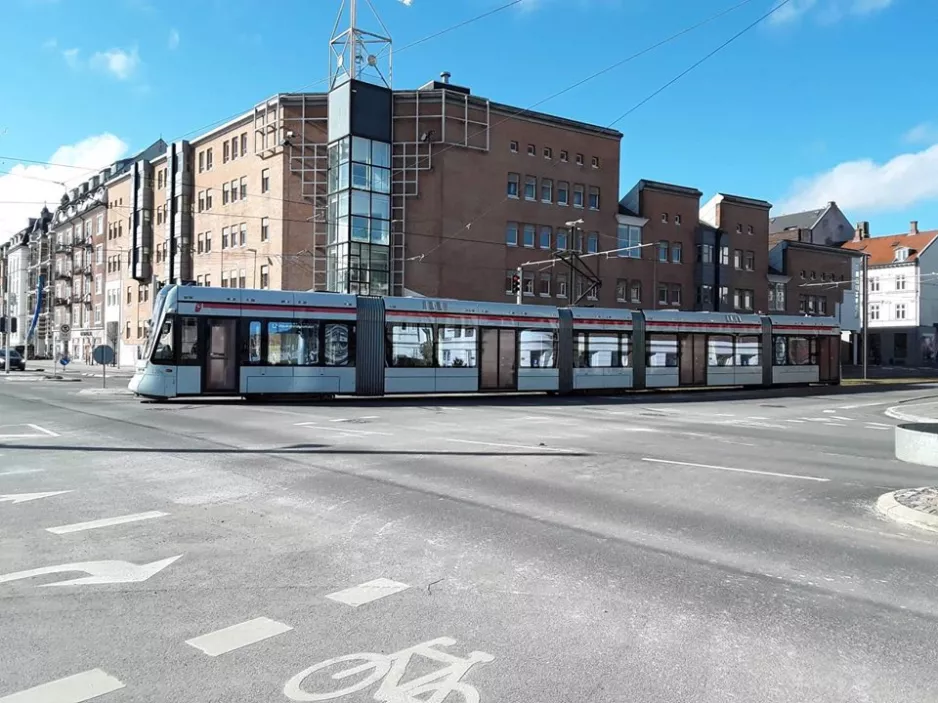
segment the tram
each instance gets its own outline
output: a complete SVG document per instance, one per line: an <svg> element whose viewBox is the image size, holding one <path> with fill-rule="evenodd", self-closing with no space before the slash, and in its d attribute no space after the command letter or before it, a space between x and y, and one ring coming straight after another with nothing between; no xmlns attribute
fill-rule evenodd
<svg viewBox="0 0 938 703"><path fill-rule="evenodd" d="M715 386L754 386L839 384L839 326L834 318L592 308L574 308L422 298L369 297L319 292L276 291L169 285L160 290L154 302L153 320L144 355L128 388L138 396L159 399L200 396L362 395L516 392L525 391L567 394L587 390L617 390Z"/></svg>

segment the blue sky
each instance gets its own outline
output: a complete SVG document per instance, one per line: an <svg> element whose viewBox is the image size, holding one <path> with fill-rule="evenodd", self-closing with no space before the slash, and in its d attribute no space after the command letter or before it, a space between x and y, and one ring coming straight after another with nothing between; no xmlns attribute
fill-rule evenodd
<svg viewBox="0 0 938 703"><path fill-rule="evenodd" d="M938 48L934 40L938 4L932 0L792 0L782 9L616 125L622 132L621 193L642 177L696 186L708 197L719 190L770 200L783 210L806 209L837 199L851 220L868 219L875 234L905 231L913 218L924 228L938 228L938 91L934 90ZM5 70L0 85L0 156L96 167L148 145L159 136L175 139L247 109L273 93L322 89L328 70L328 41L340 0L96 0L92 9L89 0L4 0ZM477 94L523 108L742 0L524 0L518 5L395 55L394 87L412 88L447 70ZM751 0L723 17L538 107L537 109L605 126L781 0ZM503 4L508 0L373 0L398 48ZM70 180L80 170L25 165L5 157L0 168L33 178L0 175L0 235L38 208L9 202L55 199L60 186L37 179Z"/></svg>

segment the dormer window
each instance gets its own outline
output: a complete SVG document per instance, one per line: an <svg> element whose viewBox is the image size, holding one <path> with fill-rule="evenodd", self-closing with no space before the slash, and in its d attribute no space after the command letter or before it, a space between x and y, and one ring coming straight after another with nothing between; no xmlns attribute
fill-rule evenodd
<svg viewBox="0 0 938 703"><path fill-rule="evenodd" d="M909 255L909 249L906 247L900 247L895 250L894 257L894 262L903 262L907 260Z"/></svg>

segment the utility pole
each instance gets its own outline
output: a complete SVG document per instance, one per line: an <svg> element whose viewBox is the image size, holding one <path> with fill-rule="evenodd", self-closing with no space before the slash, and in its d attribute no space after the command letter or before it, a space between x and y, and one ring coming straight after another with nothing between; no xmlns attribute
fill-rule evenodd
<svg viewBox="0 0 938 703"><path fill-rule="evenodd" d="M4 334L3 343L5 358L4 373L9 376L10 370L10 346L11 324L9 317L9 257L8 248L5 248L3 259L3 275L0 282L3 286L3 296L2 315Z"/></svg>
<svg viewBox="0 0 938 703"><path fill-rule="evenodd" d="M862 300L863 304L862 333L862 358L863 380L867 380L868 376L869 324L869 292L868 269L869 254L864 253L862 265Z"/></svg>

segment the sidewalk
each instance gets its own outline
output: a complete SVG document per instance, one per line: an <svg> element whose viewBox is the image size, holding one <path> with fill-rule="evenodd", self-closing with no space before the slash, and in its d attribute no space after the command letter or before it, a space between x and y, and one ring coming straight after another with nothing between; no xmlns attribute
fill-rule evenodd
<svg viewBox="0 0 938 703"><path fill-rule="evenodd" d="M71 361L67 366L55 365L52 360L28 360L27 365L27 371L43 371L50 374L54 371L60 375L99 378L103 375L103 367L98 364L88 364L78 361ZM134 366L122 365L122 367L108 366L106 372L108 377L131 377L134 373Z"/></svg>
<svg viewBox="0 0 938 703"><path fill-rule="evenodd" d="M933 401L917 402L912 402L901 404L889 408L884 412L887 416L905 423L938 423L938 400Z"/></svg>

